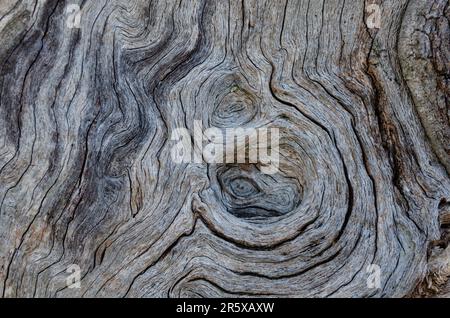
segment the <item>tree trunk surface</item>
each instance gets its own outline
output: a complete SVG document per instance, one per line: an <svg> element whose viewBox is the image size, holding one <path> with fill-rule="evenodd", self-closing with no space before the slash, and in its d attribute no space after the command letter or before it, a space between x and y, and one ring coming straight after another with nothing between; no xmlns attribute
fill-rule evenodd
<svg viewBox="0 0 450 318"><path fill-rule="evenodd" d="M450 8L447 0L291 0L273 1L104 0L96 1L0 0L0 268L0 291L4 297L391 297L445 295L450 268L449 234L450 214L450 130L449 126ZM180 127L194 132L194 122L201 120L205 128L279 128L279 171L271 175L262 173L260 163L177 163L170 158L174 145L171 134ZM79 270L79 282L75 287L67 282Z"/></svg>

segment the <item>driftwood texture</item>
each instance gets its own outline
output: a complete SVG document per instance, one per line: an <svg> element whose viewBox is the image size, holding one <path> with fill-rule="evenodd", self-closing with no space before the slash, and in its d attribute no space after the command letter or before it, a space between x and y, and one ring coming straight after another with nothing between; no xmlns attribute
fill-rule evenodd
<svg viewBox="0 0 450 318"><path fill-rule="evenodd" d="M288 0L274 1L102 0L96 1L0 0L0 261L0 291L3 297L158 297L203 296L401 297L411 295L422 281L436 274L428 256L443 255L439 284L444 284L449 273L446 228L450 222L449 83L449 3L444 0ZM280 172L270 176L261 174L258 164L175 164L170 158L172 130L183 127L192 131L194 120L202 120L205 127L278 127L280 131ZM80 289L67 287L68 268L74 264L81 269ZM368 284L369 268L380 268L380 286ZM70 8L80 6L79 25ZM382 11L377 22L376 5Z"/></svg>

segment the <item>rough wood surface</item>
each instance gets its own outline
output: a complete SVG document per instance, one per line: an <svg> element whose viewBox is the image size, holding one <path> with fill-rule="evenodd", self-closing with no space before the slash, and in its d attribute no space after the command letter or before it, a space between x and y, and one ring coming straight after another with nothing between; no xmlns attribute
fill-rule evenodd
<svg viewBox="0 0 450 318"><path fill-rule="evenodd" d="M172 297L194 296L397 297L409 296L432 270L428 257L437 243L445 251L450 204L449 99L450 40L449 35L449 5L447 0L296 0L271 1L103 0L98 1L0 0L0 245L0 291L3 297ZM192 131L194 120L200 120L208 127L276 127L280 129L280 171L273 175L262 174L257 164L175 164L171 159L171 131L183 127ZM74 264L81 269L80 289L67 285L68 269ZM369 285L370 268L380 268L380 286ZM82 9L73 21L73 7Z"/></svg>

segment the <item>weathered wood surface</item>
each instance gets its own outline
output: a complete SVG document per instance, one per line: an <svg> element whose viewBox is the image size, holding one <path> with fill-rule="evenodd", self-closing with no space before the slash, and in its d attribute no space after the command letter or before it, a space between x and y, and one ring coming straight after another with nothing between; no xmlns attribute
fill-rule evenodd
<svg viewBox="0 0 450 318"><path fill-rule="evenodd" d="M186 1L182 0L139 1L105 0L100 1L0 0L0 290L3 297L110 297L251 296L380 297L409 296L433 270L428 255L446 250L450 208L449 97L449 1L387 0ZM175 164L170 158L172 130L182 127L192 130L194 121L201 119L206 127L279 127L281 132L280 172L270 177L261 173L256 165ZM81 268L80 288L67 288L67 270L73 263ZM367 266L379 265L381 276L380 288L369 288ZM79 28L68 23L72 13L67 7L72 4L81 6ZM379 25L373 10L374 2L382 11ZM448 252L439 269L448 266ZM446 283L447 271L438 284Z"/></svg>

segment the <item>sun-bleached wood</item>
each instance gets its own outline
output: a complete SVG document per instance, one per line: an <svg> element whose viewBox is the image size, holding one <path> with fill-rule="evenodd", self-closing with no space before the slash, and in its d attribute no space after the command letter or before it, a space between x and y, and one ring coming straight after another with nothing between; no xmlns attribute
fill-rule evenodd
<svg viewBox="0 0 450 318"><path fill-rule="evenodd" d="M284 297L409 297L435 267L429 265L429 253L446 253L450 209L449 98L449 1L389 0L293 0L273 1L102 0L98 1L2 0L0 4L0 275L0 290L3 297ZM205 127L280 128L280 171L272 176L262 174L258 164L175 164L171 159L171 132L179 127L193 131L194 120L202 120ZM81 268L80 289L67 287L68 268L74 263ZM378 265L381 273L379 289L368 287L370 265ZM70 25L70 5L81 8L79 25ZM379 26L368 24L374 3L381 11Z"/></svg>

